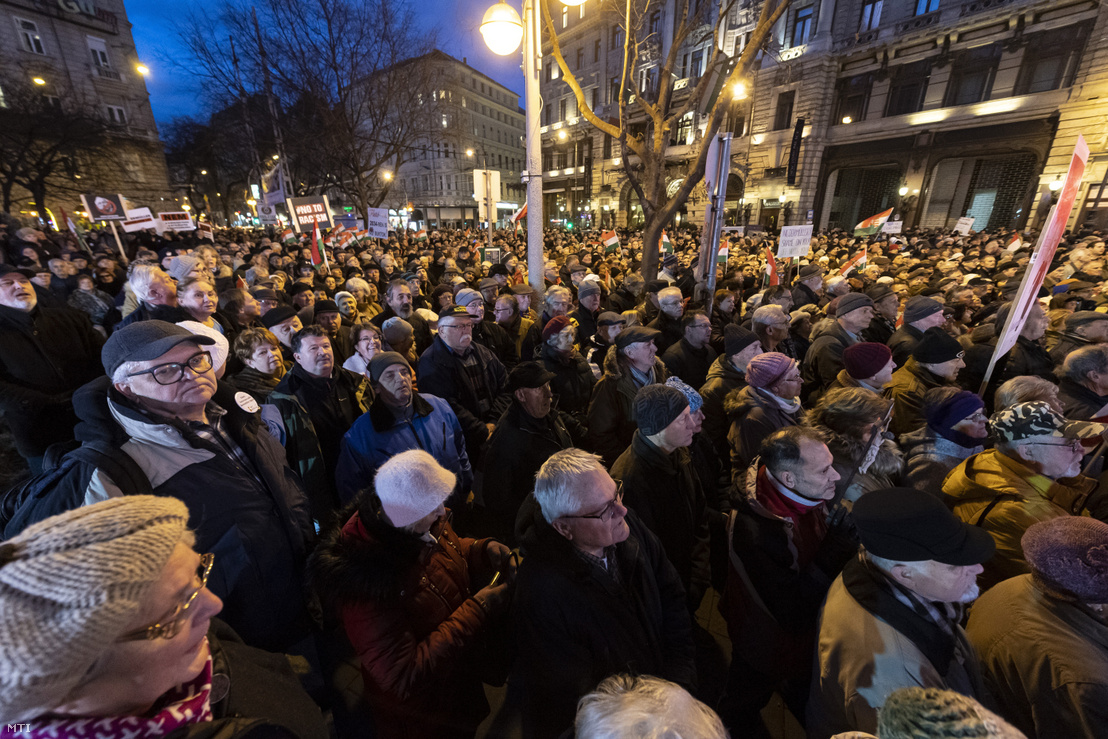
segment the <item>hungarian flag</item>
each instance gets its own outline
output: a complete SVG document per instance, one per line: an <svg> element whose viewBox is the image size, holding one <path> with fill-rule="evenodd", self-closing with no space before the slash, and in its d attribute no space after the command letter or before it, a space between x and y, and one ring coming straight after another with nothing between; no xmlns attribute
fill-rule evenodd
<svg viewBox="0 0 1108 739"><path fill-rule="evenodd" d="M717 256L717 263L726 264L729 254L729 241L723 238Z"/></svg>
<svg viewBox="0 0 1108 739"><path fill-rule="evenodd" d="M887 210L868 218L856 225L853 234L855 237L862 236L868 236L879 232L886 221L889 219L893 212L893 207Z"/></svg>
<svg viewBox="0 0 1108 739"><path fill-rule="evenodd" d="M415 234L415 241L419 242L423 242L427 241L427 233L425 229L419 229Z"/></svg>
<svg viewBox="0 0 1108 739"><path fill-rule="evenodd" d="M660 252L667 254L672 254L674 251L673 246L666 232L663 230L660 241Z"/></svg>
<svg viewBox="0 0 1108 739"><path fill-rule="evenodd" d="M345 248L353 244L356 240L356 235L349 231L344 231L338 235L336 240L339 247Z"/></svg>
<svg viewBox="0 0 1108 739"><path fill-rule="evenodd" d="M312 263L318 271L322 267L329 270L325 251L320 248L320 233L317 221L313 226L310 250Z"/></svg>
<svg viewBox="0 0 1108 739"><path fill-rule="evenodd" d="M525 202L521 209L511 216L511 220L518 232L521 220L527 216L527 203Z"/></svg>
<svg viewBox="0 0 1108 739"><path fill-rule="evenodd" d="M618 251L620 244L619 238L615 231L611 230L603 233L601 236L601 240L605 248L605 254Z"/></svg>
<svg viewBox="0 0 1108 739"><path fill-rule="evenodd" d="M867 260L867 247L863 247L861 251L845 263L838 274L845 276L855 269L861 269L865 267Z"/></svg>
<svg viewBox="0 0 1108 739"><path fill-rule="evenodd" d="M1014 233L1004 249L1009 252L1014 252L1020 249L1023 245L1022 239L1018 233Z"/></svg>
<svg viewBox="0 0 1108 739"><path fill-rule="evenodd" d="M296 243L297 239L295 234L293 230L289 229L285 229L281 234L280 239L282 243L287 244L292 244Z"/></svg>
<svg viewBox="0 0 1108 739"><path fill-rule="evenodd" d="M767 282L768 286L779 285L779 276L775 257L771 247L767 246L765 250L767 262L766 268Z"/></svg>
<svg viewBox="0 0 1108 739"><path fill-rule="evenodd" d="M342 223L336 222L336 225L332 229L330 234L332 238L336 237L340 234L346 231L346 227Z"/></svg>

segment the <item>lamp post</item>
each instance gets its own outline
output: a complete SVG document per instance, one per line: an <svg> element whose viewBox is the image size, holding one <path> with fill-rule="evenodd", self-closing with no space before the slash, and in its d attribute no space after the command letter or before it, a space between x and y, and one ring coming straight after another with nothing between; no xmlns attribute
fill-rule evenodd
<svg viewBox="0 0 1108 739"><path fill-rule="evenodd" d="M502 0L486 10L480 28L487 46L496 54L505 56L516 51L522 40L523 66L525 81L524 107L526 131L527 233L527 260L530 285L540 295L544 292L543 217L541 159L539 72L540 38L537 0L523 0L523 21L513 7ZM571 0L568 4L581 4Z"/></svg>
<svg viewBox="0 0 1108 739"><path fill-rule="evenodd" d="M488 229L488 249L493 249L493 222L497 214L494 197L492 191L492 173L487 164L488 159L482 146L481 152L482 154L482 169L484 181L484 188L486 212ZM474 157L474 150L470 147L466 152L467 157Z"/></svg>

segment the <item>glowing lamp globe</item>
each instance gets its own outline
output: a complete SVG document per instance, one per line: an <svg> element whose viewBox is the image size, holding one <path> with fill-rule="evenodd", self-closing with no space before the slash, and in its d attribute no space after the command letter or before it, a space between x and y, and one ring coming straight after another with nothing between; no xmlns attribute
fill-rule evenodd
<svg viewBox="0 0 1108 739"><path fill-rule="evenodd" d="M486 44L493 53L503 56L513 53L518 49L523 37L523 24L517 12L505 2L501 1L489 8L484 15L480 28L481 33Z"/></svg>

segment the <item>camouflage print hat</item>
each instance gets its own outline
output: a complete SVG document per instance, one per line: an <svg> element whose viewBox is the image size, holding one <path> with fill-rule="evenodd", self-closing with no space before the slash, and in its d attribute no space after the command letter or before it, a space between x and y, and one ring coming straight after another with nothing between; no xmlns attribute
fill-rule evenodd
<svg viewBox="0 0 1108 739"><path fill-rule="evenodd" d="M990 431L996 440L1006 442L1014 442L1032 437L1045 436L1064 438L1081 438L1088 435L1083 428L1091 424L1069 422L1044 401L1034 401L1016 404L993 414L989 422Z"/></svg>

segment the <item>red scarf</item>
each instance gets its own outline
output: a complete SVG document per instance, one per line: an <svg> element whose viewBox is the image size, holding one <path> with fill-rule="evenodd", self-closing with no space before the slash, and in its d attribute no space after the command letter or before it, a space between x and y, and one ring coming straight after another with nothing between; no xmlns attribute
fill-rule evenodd
<svg viewBox="0 0 1108 739"><path fill-rule="evenodd" d="M100 718L66 718L29 721L28 730L20 733L18 739L153 739L170 733L184 726L213 720L210 699L212 679L212 661L210 655L205 666L197 678L167 691L147 716L115 716ZM4 726L0 728L0 738L17 737Z"/></svg>

